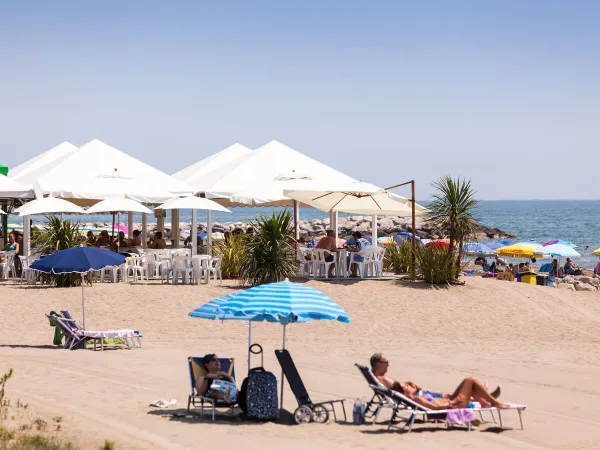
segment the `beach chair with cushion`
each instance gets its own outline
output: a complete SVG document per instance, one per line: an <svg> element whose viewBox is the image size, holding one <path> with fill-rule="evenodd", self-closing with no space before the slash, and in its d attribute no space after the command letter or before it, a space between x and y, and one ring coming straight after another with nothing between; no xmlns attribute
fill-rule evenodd
<svg viewBox="0 0 600 450"><path fill-rule="evenodd" d="M341 404L344 415L344 420L346 422L345 399L332 400L317 403L313 403L304 385L291 356L287 349L275 350L275 354L282 368L283 372L298 403L298 407L294 413L294 418L298 424L311 422L326 423L329 417L329 412L333 413L335 422L337 420L336 412L334 405L337 403Z"/></svg>
<svg viewBox="0 0 600 450"><path fill-rule="evenodd" d="M389 408L394 409L396 405L396 402L391 401L385 396L373 389L373 397L367 402L364 414L365 419L371 419L373 424L375 423L379 414L383 408ZM355 365L365 379L369 387L376 386L384 387L377 379L369 367L356 363Z"/></svg>
<svg viewBox="0 0 600 450"><path fill-rule="evenodd" d="M99 332L89 332L92 333L101 333L106 334L105 338L123 339L126 345L131 348L136 346L137 341L137 346L141 348L142 344L141 343L142 333L138 330L122 329L124 330L114 330ZM65 320L65 324L75 333L80 334L85 332L77 323L68 310L61 310L60 312ZM107 335L119 335L119 337L113 337ZM133 337L131 334L133 331Z"/></svg>
<svg viewBox="0 0 600 450"><path fill-rule="evenodd" d="M399 392L386 388L380 385L371 385L372 389L386 398L395 404L392 415L389 420L387 429L389 430L394 426L394 422L401 412L405 412L410 413L408 417L400 420L405 423L400 429L404 429L408 427L407 431L411 432L415 420L418 416L425 421L432 420L446 419L446 415L453 411L458 411L454 409L442 410L432 410L421 405L413 401ZM516 411L518 412L521 429L523 429L522 413L527 407L523 405L509 404L510 409L499 409L494 407L486 408L482 407L475 403L475 407L471 408L466 408L478 413L487 412L497 412L501 428L504 428L502 420L502 411ZM468 422L468 429L471 430L471 422Z"/></svg>
<svg viewBox="0 0 600 450"><path fill-rule="evenodd" d="M203 416L205 404L210 405L212 412L212 421L215 421L216 409L221 409L225 408L232 416L237 403L228 403L222 400L198 394L196 390L196 380L207 373L202 363L202 357L188 357L188 365L191 388L191 392L188 398L188 402L187 411L190 412L191 407L200 404L200 416ZM221 370L226 372L236 380L235 369L235 362L234 358L219 358L221 365Z"/></svg>
<svg viewBox="0 0 600 450"><path fill-rule="evenodd" d="M85 335L74 331L72 327L68 324L70 320L52 315L45 314L51 323L60 330L65 341L63 348L71 350L78 348L85 348L86 341L94 340L94 350L96 347L96 342L99 338Z"/></svg>

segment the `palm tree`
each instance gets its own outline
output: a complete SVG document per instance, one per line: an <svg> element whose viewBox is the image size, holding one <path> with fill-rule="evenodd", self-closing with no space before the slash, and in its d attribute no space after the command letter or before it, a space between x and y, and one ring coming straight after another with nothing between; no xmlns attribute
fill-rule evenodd
<svg viewBox="0 0 600 450"><path fill-rule="evenodd" d="M458 243L458 254L457 265L460 265L463 244L467 238L474 234L479 224L473 213L477 205L475 198L475 192L472 188L470 180L458 178L454 179L449 176L444 176L431 185L438 191L433 196L433 200L428 206L429 212L425 219L427 223L448 236L450 241L448 253L453 251L455 243Z"/></svg>
<svg viewBox="0 0 600 450"><path fill-rule="evenodd" d="M256 221L250 221L250 225L253 229L253 235L246 240L239 277L242 282L253 285L282 281L286 278L293 277L296 273L294 240L292 236L291 215L289 211L283 210L278 213L273 212L271 217L260 215Z"/></svg>

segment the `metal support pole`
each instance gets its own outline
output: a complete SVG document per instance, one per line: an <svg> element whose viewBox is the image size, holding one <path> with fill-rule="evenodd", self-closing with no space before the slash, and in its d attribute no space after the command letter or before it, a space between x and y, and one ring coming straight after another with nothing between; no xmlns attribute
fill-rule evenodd
<svg viewBox="0 0 600 450"><path fill-rule="evenodd" d="M192 217L190 233L191 242L191 254L196 256L197 252L197 236L198 232L197 228L197 211L196 209L192 209Z"/></svg>
<svg viewBox="0 0 600 450"><path fill-rule="evenodd" d="M171 212L171 240L172 248L179 248L179 209L172 209Z"/></svg>
<svg viewBox="0 0 600 450"><path fill-rule="evenodd" d="M299 201L295 200L294 201L293 205L294 209L294 235L296 240L298 240L300 236L299 223L299 205L300 205Z"/></svg>
<svg viewBox="0 0 600 450"><path fill-rule="evenodd" d="M133 226L133 212L129 211L128 214L128 239L132 240Z"/></svg>
<svg viewBox="0 0 600 450"><path fill-rule="evenodd" d="M333 221L331 227L331 228L334 232L334 236L337 247L338 237L339 239L338 226L338 211L334 211L332 217Z"/></svg>
<svg viewBox="0 0 600 450"><path fill-rule="evenodd" d="M82 311L83 325L83 329L86 330L85 317L85 310L84 291L84 275L82 272L81 276L82 294Z"/></svg>
<svg viewBox="0 0 600 450"><path fill-rule="evenodd" d="M411 258L412 260L411 277L413 281L416 279L416 222L415 201L416 203L415 194L415 183L413 179L411 182L411 191L412 213L412 238L411 236L412 244L412 251Z"/></svg>
<svg viewBox="0 0 600 450"><path fill-rule="evenodd" d="M252 323L250 320L248 323L249 332L248 333L248 372L250 371L251 367L251 353L250 348L252 345Z"/></svg>
<svg viewBox="0 0 600 450"><path fill-rule="evenodd" d="M208 255L212 255L212 210L207 210L207 251Z"/></svg>
<svg viewBox="0 0 600 450"><path fill-rule="evenodd" d="M372 217L372 246L375 247L377 246L377 214L373 214Z"/></svg>
<svg viewBox="0 0 600 450"><path fill-rule="evenodd" d="M282 368L281 379L281 384L280 405L280 409L283 409L283 400L284 380L284 373ZM285 350L286 334L286 330L287 324L283 324L283 342L282 349Z"/></svg>
<svg viewBox="0 0 600 450"><path fill-rule="evenodd" d="M31 238L30 216L23 216L23 248L22 252L24 257L27 258L30 256L30 236Z"/></svg>

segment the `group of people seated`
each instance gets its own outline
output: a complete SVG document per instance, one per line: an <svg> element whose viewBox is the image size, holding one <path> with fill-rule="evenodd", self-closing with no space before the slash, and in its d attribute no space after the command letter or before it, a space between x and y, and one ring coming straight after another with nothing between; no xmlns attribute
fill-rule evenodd
<svg viewBox="0 0 600 450"><path fill-rule="evenodd" d="M126 239L124 231L119 231L116 239L114 239L109 234L107 230L102 230L97 237L91 229L87 234L86 244L90 246L99 247L107 247L115 251L116 251L122 248L137 248L142 247L141 230L134 230L130 239ZM148 248L159 249L165 249L167 246L161 232L155 232L153 236L147 241Z"/></svg>
<svg viewBox="0 0 600 450"><path fill-rule="evenodd" d="M362 235L359 231L355 231L352 235L352 238L347 240L344 244L343 249L350 253L356 253L353 257L353 262L350 266L350 277L357 277L358 265L356 263L364 261L364 249L371 247L371 243L366 239ZM326 237L322 237L315 248L325 250L325 261L332 263L329 267L328 276L333 278L334 274L336 261L335 254L339 250L333 229L332 230L326 230ZM298 240L298 244L302 246L305 240ZM348 264L350 260L350 256L348 256Z"/></svg>
<svg viewBox="0 0 600 450"><path fill-rule="evenodd" d="M468 408L473 401L480 403L482 407L494 407L504 409L509 407L505 404L497 399L501 396L501 390L498 386L494 391L489 392L486 386L478 380L472 377L468 377L462 380L453 392L437 392L426 390L418 384L411 381L404 382L400 382L388 376L387 374L390 364L388 358L381 353L375 353L370 360L371 370L379 382L387 388L399 392L413 401L427 408L434 410L444 410L452 408Z"/></svg>

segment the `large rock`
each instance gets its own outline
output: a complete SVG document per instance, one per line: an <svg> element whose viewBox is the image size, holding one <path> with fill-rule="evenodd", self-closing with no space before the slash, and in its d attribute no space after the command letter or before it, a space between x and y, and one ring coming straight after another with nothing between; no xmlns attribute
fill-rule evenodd
<svg viewBox="0 0 600 450"><path fill-rule="evenodd" d="M565 283L561 283L558 285L558 289L564 290L575 291L576 289L574 285L572 284Z"/></svg>
<svg viewBox="0 0 600 450"><path fill-rule="evenodd" d="M584 284L586 283L579 282L574 285L576 291L597 291L597 288L589 284Z"/></svg>

